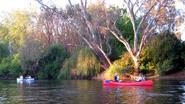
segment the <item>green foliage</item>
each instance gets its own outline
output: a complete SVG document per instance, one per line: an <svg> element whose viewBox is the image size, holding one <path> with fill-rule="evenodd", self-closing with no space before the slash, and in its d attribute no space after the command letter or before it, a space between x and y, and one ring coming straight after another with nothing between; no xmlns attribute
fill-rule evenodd
<svg viewBox="0 0 185 104"><path fill-rule="evenodd" d="M83 48L85 49L82 49L78 52L76 65L76 72L77 76L84 78L84 77L86 78L90 78L94 76L98 73L100 72L100 64L96 57L88 48Z"/></svg>
<svg viewBox="0 0 185 104"><path fill-rule="evenodd" d="M132 24L129 18L125 12L124 12L122 17L117 20L116 22L116 26L118 29L122 34L124 38L126 38L128 42L132 45L134 41L134 33L133 29ZM126 52L126 49L124 45L118 41L113 36L110 40L110 44L112 48L112 54L110 55L110 59L113 60L120 58L121 55L125 52Z"/></svg>
<svg viewBox="0 0 185 104"><path fill-rule="evenodd" d="M75 76L75 73L72 73L71 69L72 71L74 67L76 63L75 64L76 60L76 53L74 56L74 53L71 57L66 59L63 64L62 69L61 67L60 72L58 76L58 79L74 79L75 78L74 74Z"/></svg>
<svg viewBox="0 0 185 104"><path fill-rule="evenodd" d="M105 71L104 78L107 80L113 80L115 73L118 73L120 77L122 74L122 69L124 68L116 63L114 63Z"/></svg>
<svg viewBox="0 0 185 104"><path fill-rule="evenodd" d="M113 64L109 67L105 73L105 78L107 79L111 79L115 77L112 77L116 74L114 73L118 73L120 76L124 74L125 73L131 73L133 70L132 71L133 67L133 62L129 53L127 52L125 53L124 54L120 59L119 59L113 62Z"/></svg>
<svg viewBox="0 0 185 104"><path fill-rule="evenodd" d="M146 73L163 74L171 73L177 71L181 70L185 68L185 53L184 55L185 49L185 44L176 38L175 35L168 32L164 32L157 36L152 38L151 39L147 45L144 48L141 54L140 67L141 71ZM126 72L128 73L132 73L133 66L133 62L128 52L127 52L119 59L113 62L113 63L105 73L105 78L108 79L112 79L115 73L117 73L121 75Z"/></svg>
<svg viewBox="0 0 185 104"><path fill-rule="evenodd" d="M134 65L133 64L130 54L127 52L125 53L124 54L120 59L115 61L114 63L116 63L118 65L123 67L124 68L128 67L129 65L130 67Z"/></svg>
<svg viewBox="0 0 185 104"><path fill-rule="evenodd" d="M8 44L6 44L2 42L2 44L0 41L0 61L1 59L2 58L7 57L9 55Z"/></svg>
<svg viewBox="0 0 185 104"><path fill-rule="evenodd" d="M126 14L122 14L124 15L119 19L117 20L116 25L117 27L123 35L123 38L124 36L131 45L134 41L133 38L134 40L134 33L131 21L127 15Z"/></svg>
<svg viewBox="0 0 185 104"><path fill-rule="evenodd" d="M95 76L100 72L100 64L93 52L87 48L83 48L81 49L77 52L73 54L70 58L65 61L63 67L60 72L59 78L61 79L65 78L63 79L72 79L70 78L75 79L75 78L80 79L90 79Z"/></svg>
<svg viewBox="0 0 185 104"><path fill-rule="evenodd" d="M110 56L109 54L109 58L113 61L120 58L120 57L126 50L124 46L123 47L122 43L118 42L113 36L110 40L110 45L112 49L112 52Z"/></svg>
<svg viewBox="0 0 185 104"><path fill-rule="evenodd" d="M4 41L9 42L11 43L11 47L13 50L13 51L17 52L19 48L23 45L25 36L29 34L30 28L28 28L30 25L31 19L29 18L31 18L29 13L24 11L14 11L16 12L12 12L9 17L5 19L4 22L0 28L0 38Z"/></svg>
<svg viewBox="0 0 185 104"><path fill-rule="evenodd" d="M21 67L20 57L20 53L18 53L20 49L20 47L22 47L24 43L25 36L29 34L30 33L29 26L31 27L29 23L31 22L30 16L28 12L20 11L14 11L16 12L12 12L7 18L6 17L0 26L0 76L4 78L13 78L19 75L19 74L23 74L23 71Z"/></svg>
<svg viewBox="0 0 185 104"><path fill-rule="evenodd" d="M143 51L141 57L141 67L139 68L146 70L155 70L156 74L166 74L171 72L176 71L183 69L184 65L184 59L182 58L183 50L183 44L176 38L174 34L168 32L164 32L152 39L147 45Z"/></svg>
<svg viewBox="0 0 185 104"><path fill-rule="evenodd" d="M123 16L116 21L116 26L121 33L122 35L128 42L131 46L132 47L133 47L134 39L134 33L132 24L130 18L128 17L128 13L127 15L124 9L123 11ZM111 38L110 42L111 44L112 50L112 54L110 56L111 59L114 60L120 58L121 55L125 52L126 52L126 50L125 46L114 38ZM139 33L139 40L140 42L140 37L141 37ZM136 20L136 24L137 26L137 22Z"/></svg>
<svg viewBox="0 0 185 104"><path fill-rule="evenodd" d="M15 78L21 74L22 74L23 70L21 68L20 59L19 54L15 54L11 56L9 56L7 57L2 59L0 63L0 77L2 78L6 78L4 79L9 78Z"/></svg>
<svg viewBox="0 0 185 104"><path fill-rule="evenodd" d="M65 49L64 48L64 47L58 44L56 44L51 46L50 46L47 51L42 55L44 56L40 59L39 63L40 65L40 71L38 73L38 78L41 79L57 79L58 73L59 75L60 68L61 68L64 61L67 56L68 58L68 56Z"/></svg>
<svg viewBox="0 0 185 104"><path fill-rule="evenodd" d="M0 40L2 41L6 41L7 43L7 39L5 39L5 38L9 31L8 27L7 27L2 24L0 24Z"/></svg>

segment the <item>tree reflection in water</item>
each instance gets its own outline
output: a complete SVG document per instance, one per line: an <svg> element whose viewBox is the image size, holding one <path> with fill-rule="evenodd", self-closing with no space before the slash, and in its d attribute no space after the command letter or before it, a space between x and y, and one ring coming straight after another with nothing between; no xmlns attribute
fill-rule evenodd
<svg viewBox="0 0 185 104"><path fill-rule="evenodd" d="M101 81L77 80L72 80L70 81L38 81L34 83L30 84L18 84L14 81L0 81L0 104L181 104L185 103L185 81L183 80L156 80L154 86L136 86L114 87L103 87Z"/></svg>
<svg viewBox="0 0 185 104"><path fill-rule="evenodd" d="M178 88L183 91L181 93L183 94L179 95L180 101L182 104L184 104L185 102L185 85L183 85Z"/></svg>

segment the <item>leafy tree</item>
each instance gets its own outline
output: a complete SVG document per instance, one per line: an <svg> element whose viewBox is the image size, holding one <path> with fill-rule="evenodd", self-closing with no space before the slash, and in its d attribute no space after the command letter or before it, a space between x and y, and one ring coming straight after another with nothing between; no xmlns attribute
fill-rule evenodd
<svg viewBox="0 0 185 104"><path fill-rule="evenodd" d="M184 64L185 61L182 54L184 53L184 45L176 38L174 34L168 32L164 32L154 38L148 43L146 47L142 53L141 63L141 69L145 69L151 71L151 70L155 70L156 74L165 74L181 70L185 67Z"/></svg>
<svg viewBox="0 0 185 104"><path fill-rule="evenodd" d="M57 79L57 77L64 61L68 56L65 49L63 48L64 47L58 44L56 44L51 46L47 49L47 50L43 55L41 59L39 61L40 69L38 73L38 77L42 79Z"/></svg>
<svg viewBox="0 0 185 104"><path fill-rule="evenodd" d="M154 0L140 0L138 1L124 0L124 6L125 6L130 20L132 25L132 29L134 33L133 35L134 39L132 40L134 40L132 44L125 38L117 28L115 25L115 24L110 26L107 28L113 35L119 41L123 44L129 53L134 63L135 71L138 72L139 70L140 63L139 63L141 51L149 36L150 36L156 33L156 30L164 29L165 27L169 27L170 22L167 22L169 17L169 21L174 20L174 14L169 14L172 13L170 12L175 10L173 4L174 4L174 0L160 0L162 1ZM141 33L141 39L140 36L139 36Z"/></svg>
<svg viewBox="0 0 185 104"><path fill-rule="evenodd" d="M121 42L119 42L113 37L109 40L110 44L110 45L112 49L111 51L112 51L110 55L109 54L109 59L110 57L111 61L114 61L120 58L121 56L122 55L123 55L126 50L124 46L121 44L119 43Z"/></svg>
<svg viewBox="0 0 185 104"><path fill-rule="evenodd" d="M124 37L126 38L130 45L131 43L131 46L134 42L133 38L134 39L133 35L134 33L132 28L132 24L130 20L125 11L126 10L122 10L123 13L121 17L117 19L119 20L116 21L116 26ZM112 37L110 40L110 44L112 48L112 55L111 53L110 58L114 60L115 59L117 59L121 57L121 55L122 55L126 52L126 48L118 41L117 40L115 37Z"/></svg>
<svg viewBox="0 0 185 104"><path fill-rule="evenodd" d="M105 71L104 75L105 79L108 79L115 80L113 79L116 72L117 73L121 76L124 74L122 73L132 73L133 71L133 66L134 68L133 63L133 62L129 53L127 52L126 52L121 56L120 57L120 58L114 61L112 65L110 66L108 70Z"/></svg>
<svg viewBox="0 0 185 104"><path fill-rule="evenodd" d="M70 58L66 59L64 63L62 69L61 67L60 73L58 77L58 78L63 79L91 79L99 73L101 72L100 67L100 63L97 58L91 50L87 48L82 48L76 52L74 52L74 53Z"/></svg>
<svg viewBox="0 0 185 104"><path fill-rule="evenodd" d="M6 34L8 34L8 30L9 32L8 27L5 27L4 24L1 24L0 27L0 41L3 42L7 42L7 39L5 37Z"/></svg>
<svg viewBox="0 0 185 104"><path fill-rule="evenodd" d="M9 17L5 19L3 24L1 25L5 28L1 28L0 30L0 34L1 32L0 36L3 41L5 41L9 42L9 46L14 50L12 51L16 51L16 53L18 49L23 45L25 36L29 34L29 29L28 27L30 26L31 18L30 14L27 12L20 11L16 11L11 13Z"/></svg>
<svg viewBox="0 0 185 104"><path fill-rule="evenodd" d="M116 26L126 39L129 43L129 44L133 44L134 42L133 38L134 39L133 33L134 35L134 32L132 28L133 28L131 21L128 16L128 15L125 11L124 9L123 12L122 17L119 18L116 22Z"/></svg>
<svg viewBox="0 0 185 104"><path fill-rule="evenodd" d="M87 48L83 48L85 49L81 49L78 53L77 55L76 66L76 72L77 76L84 78L90 79L95 76L100 72L100 65L99 61L98 61L96 56Z"/></svg>
<svg viewBox="0 0 185 104"><path fill-rule="evenodd" d="M67 6L66 10L60 10L56 8L52 8L42 2L42 0L37 0L42 6L43 10L47 12L46 15L47 15L46 19L50 19L52 21L48 21L52 23L46 23L45 21L45 26L49 28L50 28L47 33L48 34L50 38L47 39L51 40L56 38L52 38L52 34L58 34L56 33L62 34L59 36L64 36L59 40L63 41L70 43L70 45L75 46L76 41L80 41L81 43L82 44L79 44L84 46L84 44L90 48L96 55L101 62L101 67L104 69L108 68L111 64L111 61L108 56L112 53L112 50L110 46L109 39L110 39L108 34L103 27L105 27L106 23L106 14L105 10L107 9L104 3L105 2L100 2L95 5L93 4L89 6L87 6L87 1L83 2L82 0L80 4L75 5L71 4L70 0L69 1L70 6ZM119 15L120 10L116 8L111 8L108 13L110 15L113 17ZM58 25L60 29L56 29L58 30L62 30L62 32L59 31L59 32L52 28L53 27L57 27ZM46 25L51 24L55 26ZM68 41L68 39L70 39L73 41ZM67 38L62 38L64 37L69 37ZM59 25L56 24L59 23ZM66 40L61 40L64 39Z"/></svg>
<svg viewBox="0 0 185 104"><path fill-rule="evenodd" d="M2 44L0 41L0 61L1 59L2 58L7 57L9 55L9 51L8 46L7 44L2 42Z"/></svg>
<svg viewBox="0 0 185 104"><path fill-rule="evenodd" d="M0 77L3 79L15 78L22 74L23 70L22 71L21 66L19 54L16 54L12 55L2 59L0 62Z"/></svg>
<svg viewBox="0 0 185 104"><path fill-rule="evenodd" d="M111 47L113 48L112 53L114 55L109 56L112 58L112 56L116 59L113 63L111 67L109 67L107 71L105 73L105 77L109 79L112 79L115 73L119 73L121 76L123 72L131 73L134 66L133 67L133 63L129 54L124 46L114 37L111 41ZM126 14L126 10L123 9L122 11L122 15L116 22L116 26L117 28L120 32L123 37L125 37L125 38L128 42L133 48L134 39L134 35L133 35L134 33L131 21L129 18L127 12ZM139 33L139 38L141 37ZM137 21L136 23L138 24ZM129 69L130 71L127 70Z"/></svg>

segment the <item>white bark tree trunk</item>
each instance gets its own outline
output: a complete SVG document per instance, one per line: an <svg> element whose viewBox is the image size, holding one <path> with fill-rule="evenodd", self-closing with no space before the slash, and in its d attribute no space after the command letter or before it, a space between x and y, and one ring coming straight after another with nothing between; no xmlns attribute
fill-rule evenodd
<svg viewBox="0 0 185 104"><path fill-rule="evenodd" d="M151 32L154 28L155 30L155 27L151 27L151 24L153 20L152 19L151 23L148 23L146 27L143 31L141 31L141 27L143 23L149 14L150 12L154 7L157 3L153 4L148 10L144 16L143 16L139 22L139 23L136 27L136 14L138 11L137 9L135 13L134 10L134 6L136 5L137 1L135 3L131 3L134 1L128 0L124 0L124 4L125 3L127 7L127 11L129 15L128 15L132 24L133 29L134 33L134 37L133 50L132 50L131 46L128 42L119 31L116 27L117 26L113 27L116 28L116 32L115 30L112 30L108 27L107 29L112 33L114 37L124 45L129 53L134 63L134 68L138 73L139 69L139 65L140 66L139 62L140 58L140 55L143 45L144 44L149 33L147 32ZM139 40L139 34L141 34L142 32L142 38L140 42ZM139 10L141 6L142 6L144 2L138 7Z"/></svg>

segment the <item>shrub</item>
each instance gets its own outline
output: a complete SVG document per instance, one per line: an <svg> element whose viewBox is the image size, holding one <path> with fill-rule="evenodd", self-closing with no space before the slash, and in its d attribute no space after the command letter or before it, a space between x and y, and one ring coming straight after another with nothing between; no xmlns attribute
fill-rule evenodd
<svg viewBox="0 0 185 104"><path fill-rule="evenodd" d="M0 75L1 77L6 79L9 78L15 78L22 74L23 70L21 68L20 59L19 54L15 54L11 56L9 56L7 57L2 59L2 61L0 63Z"/></svg>
<svg viewBox="0 0 185 104"><path fill-rule="evenodd" d="M181 56L183 52L184 53L182 49L183 49L183 44L176 38L174 34L168 32L164 32L157 36L152 39L146 46L142 52L141 59L141 67L139 68L144 69L151 70L155 70L156 74L165 74L182 69L183 66L184 68L184 60Z"/></svg>
<svg viewBox="0 0 185 104"><path fill-rule="evenodd" d="M63 46L62 46L58 44L53 44L55 45L50 46L47 51L42 55L44 56L40 59L39 63L40 67L39 73L38 71L38 75L37 73L39 79L57 79L57 77L64 61L66 57L67 58L68 57L67 53Z"/></svg>
<svg viewBox="0 0 185 104"><path fill-rule="evenodd" d="M113 62L113 64L105 71L104 78L107 79L113 79L116 72L117 73L120 75L120 76L124 74L125 73L131 73L133 70L133 62L129 53L127 52L125 53L124 54L120 59L119 59Z"/></svg>
<svg viewBox="0 0 185 104"><path fill-rule="evenodd" d="M9 55L8 44L2 43L0 41L0 60L3 58L8 56Z"/></svg>
<svg viewBox="0 0 185 104"><path fill-rule="evenodd" d="M118 42L113 36L109 41L110 41L110 45L112 50L111 51L111 55L110 53L109 57L112 61L117 60L119 59L122 54L122 53L126 51L125 47L121 44L123 43Z"/></svg>

